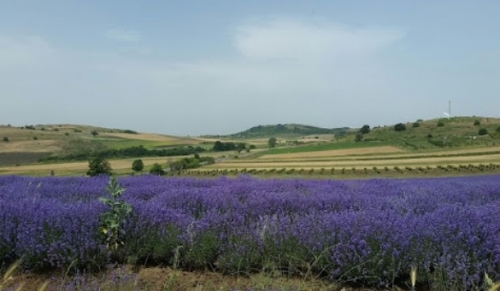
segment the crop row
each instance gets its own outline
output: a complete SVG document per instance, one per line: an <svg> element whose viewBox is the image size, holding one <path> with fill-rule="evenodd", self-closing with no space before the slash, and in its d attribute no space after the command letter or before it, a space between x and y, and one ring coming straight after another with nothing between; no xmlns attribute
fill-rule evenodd
<svg viewBox="0 0 500 291"><path fill-rule="evenodd" d="M333 175L356 174L368 174L372 175L396 173L401 174L425 174L448 173L475 173L500 172L500 164L494 164L483 164L475 165L471 164L465 165L450 165L424 166L420 166L412 167L408 166L378 167L370 167L358 168L354 167L346 168L302 168L298 169L292 168L249 169L203 169L182 171L174 174L179 175L211 176L226 175L236 175L240 174L257 175Z"/></svg>
<svg viewBox="0 0 500 291"><path fill-rule="evenodd" d="M121 198L132 206L132 213L124 225L124 245L115 251L107 249L98 232L99 217L107 208L97 199L105 195L106 177L38 178L10 176L0 177L0 263L7 263L23 257L23 266L28 269L67 268L98 269L111 261L168 265L188 269L209 268L228 273L260 271L269 267L290 274L307 273L325 277L333 281L351 281L373 286L389 286L405 278L411 266L418 266L418 281L448 290L479 290L485 272L497 280L500 276L500 176L479 176L463 178L421 179L374 179L358 181L310 180L259 180L246 176L231 179L223 177L217 179L165 178L145 174L139 177L124 177L119 180L125 190Z"/></svg>

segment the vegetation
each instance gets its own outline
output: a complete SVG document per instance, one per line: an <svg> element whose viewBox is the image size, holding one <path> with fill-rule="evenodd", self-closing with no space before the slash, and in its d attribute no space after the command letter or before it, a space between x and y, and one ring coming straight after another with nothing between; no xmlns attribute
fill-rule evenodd
<svg viewBox="0 0 500 291"><path fill-rule="evenodd" d="M486 270L495 280L499 275L496 255L497 213L499 178L492 176L434 179L384 179L345 181L261 180L242 177L235 179L164 179L146 175L124 179L128 185L125 193L118 183L108 182L107 189L111 196L101 200L105 205L97 203L105 179L62 178L0 177L0 182L7 189L16 189L11 197L0 196L4 210L0 215L0 227L7 237L15 237L17 241L1 240L0 251L14 261L23 257L23 267L40 272L49 268L83 270L126 262L137 268L144 264L169 266L174 269L191 270L211 269L218 272L246 276L260 270L273 272L275 277L301 277L305 279L321 278L336 284L355 281L367 287L399 289L395 286L417 286L420 290L481 290L483 282L490 288L496 284L483 274ZM44 251L34 252L34 244ZM467 264L480 267L463 268ZM333 191L339 195L324 195ZM340 290L331 285L329 290ZM102 236L96 235L99 228Z"/></svg>
<svg viewBox="0 0 500 291"><path fill-rule="evenodd" d="M358 131L362 134L368 134L371 130L369 125L365 125Z"/></svg>
<svg viewBox="0 0 500 291"><path fill-rule="evenodd" d="M268 143L269 148L273 148L276 147L277 141L278 140L274 137L270 137L272 138L269 138Z"/></svg>
<svg viewBox="0 0 500 291"><path fill-rule="evenodd" d="M9 138L8 137L4 137L3 140L5 142L9 142Z"/></svg>
<svg viewBox="0 0 500 291"><path fill-rule="evenodd" d="M94 138L99 134L96 130L92 130L94 131L91 131L91 135L92 134Z"/></svg>
<svg viewBox="0 0 500 291"><path fill-rule="evenodd" d="M437 123L437 127L444 127L445 126L444 122L440 121Z"/></svg>
<svg viewBox="0 0 500 291"><path fill-rule="evenodd" d="M475 120L473 124L475 126L480 126L481 124L482 123L478 120Z"/></svg>
<svg viewBox="0 0 500 291"><path fill-rule="evenodd" d="M171 171L179 171L187 169L192 169L200 167L204 165L209 165L214 163L215 161L216 160L212 157L204 157L196 156L192 158L185 158L172 162L169 163L169 167Z"/></svg>
<svg viewBox="0 0 500 291"><path fill-rule="evenodd" d="M351 130L347 127L330 129L311 126L298 124L279 124L275 125L262 125L256 126L244 131L226 136L229 138L259 138L280 137L285 137L298 136L309 135L332 134L336 136L342 136L348 133Z"/></svg>
<svg viewBox="0 0 500 291"><path fill-rule="evenodd" d="M86 174L91 177L101 175L111 175L112 173L112 169L108 161L103 158L103 157L99 156L95 157L89 161L89 166L88 164L89 169Z"/></svg>
<svg viewBox="0 0 500 291"><path fill-rule="evenodd" d="M125 230L123 229L123 225L132 211L131 205L119 199L125 190L125 189L121 187L115 177L111 177L106 190L111 198L101 197L98 200L108 206L108 210L100 215L99 222L99 232L104 235L104 243L108 249L117 250L119 246L124 246L124 238L126 234Z"/></svg>
<svg viewBox="0 0 500 291"><path fill-rule="evenodd" d="M488 134L488 130L485 128L481 128L480 130L479 128L478 135L486 135Z"/></svg>
<svg viewBox="0 0 500 291"><path fill-rule="evenodd" d="M142 160L141 159L137 159L133 161L132 166L132 170L136 172L141 172L144 168L144 164Z"/></svg>
<svg viewBox="0 0 500 291"><path fill-rule="evenodd" d="M398 131L402 131L406 130L406 125L402 123L399 123L394 126L394 130L400 132Z"/></svg>
<svg viewBox="0 0 500 291"><path fill-rule="evenodd" d="M152 150L146 149L143 145L119 149L114 149L106 148L102 143L95 141L72 141L64 148L66 149L65 154L58 156L52 156L41 159L40 161L62 161L85 160L92 156L98 155L109 159L112 158L124 158L147 157L157 157L176 156L189 155L203 152L206 150L198 146L196 147L191 146L181 147L175 147L164 149L158 149Z"/></svg>
<svg viewBox="0 0 500 291"><path fill-rule="evenodd" d="M159 163L154 163L149 172L150 174L157 175L164 175L165 173L164 169L163 168Z"/></svg>
<svg viewBox="0 0 500 291"><path fill-rule="evenodd" d="M412 127L415 128L417 128L421 126L419 122L414 122L416 123L413 123Z"/></svg>
<svg viewBox="0 0 500 291"><path fill-rule="evenodd" d="M246 147L245 143L241 143L226 142L216 141L212 149L217 152L224 151L241 151L245 149Z"/></svg>

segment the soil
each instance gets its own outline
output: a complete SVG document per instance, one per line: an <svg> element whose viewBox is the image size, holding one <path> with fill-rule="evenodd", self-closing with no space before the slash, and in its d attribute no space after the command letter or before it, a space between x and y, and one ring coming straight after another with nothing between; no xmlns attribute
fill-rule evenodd
<svg viewBox="0 0 500 291"><path fill-rule="evenodd" d="M195 271L191 272L159 267L137 267L125 266L111 269L106 272L92 275L77 275L65 276L62 272L38 274L30 273L16 273L4 283L3 288L0 280L0 290L14 290L21 284L24 284L23 291L39 290L44 282L49 281L46 291L75 290L121 290L126 291L131 290L165 291L169 290L180 291L251 290L262 290L327 291L362 291L383 290L359 287L343 286L318 279L306 280L302 278L287 278L277 274L254 274L247 276L235 276L206 271ZM392 291L401 291L406 290L396 287Z"/></svg>

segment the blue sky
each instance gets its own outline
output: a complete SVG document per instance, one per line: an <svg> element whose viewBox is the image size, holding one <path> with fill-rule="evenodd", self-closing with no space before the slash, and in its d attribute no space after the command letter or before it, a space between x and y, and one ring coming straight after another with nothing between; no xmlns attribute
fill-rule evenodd
<svg viewBox="0 0 500 291"><path fill-rule="evenodd" d="M384 125L443 116L451 99L453 115L471 115L499 117L500 99L500 36L500 1L187 1L44 1L2 0L0 4L0 123L17 125L59 123L84 124L178 135L223 134L237 132L259 124L300 123L330 128L347 126L354 127Z"/></svg>

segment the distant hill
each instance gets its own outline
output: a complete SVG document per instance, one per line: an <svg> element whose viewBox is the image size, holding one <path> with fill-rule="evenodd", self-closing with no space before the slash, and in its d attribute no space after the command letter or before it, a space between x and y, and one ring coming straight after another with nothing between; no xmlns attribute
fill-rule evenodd
<svg viewBox="0 0 500 291"><path fill-rule="evenodd" d="M223 137L230 138L256 138L279 137L288 137L286 138L294 137L310 135L333 134L337 136L342 136L346 134L352 130L347 127L329 129L306 125L298 124L278 124L276 125L262 125L256 126L244 131L233 134L228 135Z"/></svg>

